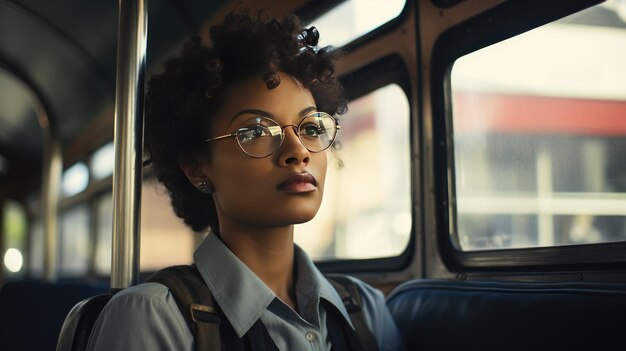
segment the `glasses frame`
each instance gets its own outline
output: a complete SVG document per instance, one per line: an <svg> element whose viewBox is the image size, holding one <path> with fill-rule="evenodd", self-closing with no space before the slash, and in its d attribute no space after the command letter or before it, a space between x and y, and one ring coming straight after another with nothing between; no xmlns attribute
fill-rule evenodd
<svg viewBox="0 0 626 351"><path fill-rule="evenodd" d="M282 126L275 120L266 116L260 116L275 123L281 130L281 140L275 149L265 156L255 156L248 153L243 147L237 138L237 144L244 153L250 157L259 159L267 157L275 153L281 147L283 142L285 139L285 128L292 127L301 145L312 153L318 153L326 150L333 145L335 141L340 128L338 121L335 117L325 112L316 111L304 116L298 124L290 124ZM330 118L335 122L336 131L329 145L321 150L315 151L310 150L303 142L298 132L302 123L307 119L307 118L317 114L321 114ZM241 127L235 131L235 132L211 138L205 139L204 142L209 142L237 136Z"/></svg>

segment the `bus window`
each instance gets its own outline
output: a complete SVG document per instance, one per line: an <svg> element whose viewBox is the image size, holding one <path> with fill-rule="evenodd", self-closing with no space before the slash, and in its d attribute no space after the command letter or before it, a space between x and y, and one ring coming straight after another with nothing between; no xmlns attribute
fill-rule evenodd
<svg viewBox="0 0 626 351"><path fill-rule="evenodd" d="M62 187L61 187L63 196L70 197L79 193L85 190L89 183L89 171L85 163L79 162L70 167L64 172L62 182Z"/></svg>
<svg viewBox="0 0 626 351"><path fill-rule="evenodd" d="M2 254L3 269L13 275L23 273L25 259L24 255L26 246L27 223L25 211L19 203L7 200L4 203L2 214L2 220L3 226L2 231L5 250Z"/></svg>
<svg viewBox="0 0 626 351"><path fill-rule="evenodd" d="M626 147L626 67L626 18L615 10L618 2L607 2L461 57L454 63L451 73L451 87L454 169L454 202L456 206L456 228L452 230L459 249L466 251L570 245L622 241L626 240L626 163L621 159Z"/></svg>
<svg viewBox="0 0 626 351"><path fill-rule="evenodd" d="M90 267L91 247L90 241L91 239L89 223L89 209L87 205L83 203L67 210L62 213L60 222L61 226L60 238L59 273L59 277L75 277L87 275Z"/></svg>
<svg viewBox="0 0 626 351"><path fill-rule="evenodd" d="M166 191L157 181L148 180L143 183L142 191L141 248L141 258L140 267L141 271L153 271L169 265L186 264L190 262L195 245L200 240L195 237L200 235L189 230L180 219L173 214ZM62 225L63 229L62 238L63 245L62 254L64 250L71 250L79 253L69 258L62 258L61 269L64 275L75 275L74 266L83 261L85 275L90 264L83 252L88 252L90 246L88 240L94 240L93 258L93 269L96 276L105 276L110 274L111 262L113 208L111 192L106 191L93 198L93 213L89 215L87 202L82 201L79 206L74 207L63 216ZM108 164L108 156L98 155L104 150L113 149L106 145L92 156L91 165L95 178L106 177L105 172L107 167L99 166L100 162ZM95 226L95 239L78 233L88 233L90 217ZM44 248L33 247L34 250L40 251ZM77 239L79 241L72 243L66 242ZM37 261L38 267L44 263Z"/></svg>
<svg viewBox="0 0 626 351"><path fill-rule="evenodd" d="M29 258L28 263L28 275L33 278L44 278L44 258L45 254L43 226L39 219L35 219L30 225L29 238L29 249L28 254Z"/></svg>
<svg viewBox="0 0 626 351"><path fill-rule="evenodd" d="M200 234L194 232L184 224L182 220L173 213L167 192L162 184L153 179L144 182L142 186L141 227L141 243L140 271L154 271L166 266L191 263L193 253L195 249L196 239Z"/></svg>
<svg viewBox="0 0 626 351"><path fill-rule="evenodd" d="M296 242L316 259L389 257L399 255L407 246L411 230L410 152L409 105L406 94L397 84L390 84L350 102L347 113L338 117L341 128L337 138L337 151L330 153L324 198L320 211L312 221L296 227Z"/></svg>
<svg viewBox="0 0 626 351"><path fill-rule="evenodd" d="M95 248L94 271L96 275L105 276L110 274L111 268L112 231L112 195L110 192L106 192L95 200L95 211L96 229Z"/></svg>
<svg viewBox="0 0 626 351"><path fill-rule="evenodd" d="M407 0L393 0L381 1L359 0L349 0L343 2L309 24L325 30L320 37L320 47L330 45L338 47L344 45L361 36L366 34L398 16L402 12ZM325 33L332 33L332 35L324 34Z"/></svg>
<svg viewBox="0 0 626 351"><path fill-rule="evenodd" d="M96 150L91 158L90 165L91 174L94 179L98 180L103 179L107 177L112 175L113 171L114 163L114 146L113 142L110 142Z"/></svg>

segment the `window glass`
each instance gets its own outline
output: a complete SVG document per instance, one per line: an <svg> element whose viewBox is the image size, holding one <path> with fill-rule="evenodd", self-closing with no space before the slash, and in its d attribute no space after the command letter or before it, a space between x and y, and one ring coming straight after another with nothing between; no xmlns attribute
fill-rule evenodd
<svg viewBox="0 0 626 351"><path fill-rule="evenodd" d="M5 270L12 274L18 274L23 272L25 257L26 238L27 226L26 214L23 207L20 203L6 199L3 206L3 226L2 231L5 251L1 254Z"/></svg>
<svg viewBox="0 0 626 351"><path fill-rule="evenodd" d="M102 179L112 175L113 171L114 163L114 144L115 143L111 142L101 147L96 151L95 151L91 159L90 165L91 173L95 180Z"/></svg>
<svg viewBox="0 0 626 351"><path fill-rule="evenodd" d="M95 259L94 264L95 273L99 275L109 275L111 271L111 260L112 238L112 193L105 193L105 194L97 198L95 207L96 225Z"/></svg>
<svg viewBox="0 0 626 351"><path fill-rule="evenodd" d="M341 46L371 31L398 16L402 11L407 0L390 0L382 1L360 0L349 0L343 2L320 17L316 19L310 24L320 29L320 40L319 44L321 47L330 45L335 46Z"/></svg>
<svg viewBox="0 0 626 351"><path fill-rule="evenodd" d="M90 248L89 211L87 205L82 204L64 212L61 217L60 254L59 258L60 268L59 272L60 276L82 276L88 274L90 261Z"/></svg>
<svg viewBox="0 0 626 351"><path fill-rule="evenodd" d="M143 182L142 191L141 224L141 250L140 265L141 271L154 271L167 266L179 264L188 264L194 261L192 257L196 244L201 238L201 234L195 233L184 224L173 212L167 192L161 184L155 180Z"/></svg>
<svg viewBox="0 0 626 351"><path fill-rule="evenodd" d="M338 151L329 154L329 163L322 206L316 217L312 221L296 227L296 242L316 259L389 257L400 254L406 247L410 236L412 220L411 213L409 103L403 90L397 84L391 84L349 103L348 113L339 117L341 128L337 137ZM344 168L338 169L337 164L342 163Z"/></svg>
<svg viewBox="0 0 626 351"><path fill-rule="evenodd" d="M42 278L44 275L44 239L42 223L40 219L36 219L31 226L30 236L29 265L29 276L36 278Z"/></svg>
<svg viewBox="0 0 626 351"><path fill-rule="evenodd" d="M455 201L456 221L455 235L459 248L465 251L596 243L626 240L626 165L622 156L626 150L626 24L626 16L617 9L622 2L611 1L461 57L454 64L451 74Z"/></svg>
<svg viewBox="0 0 626 351"><path fill-rule="evenodd" d="M77 194L81 192L87 188L89 181L89 171L86 165L82 162L74 165L69 168L63 173L62 182L62 192L63 196L69 197Z"/></svg>

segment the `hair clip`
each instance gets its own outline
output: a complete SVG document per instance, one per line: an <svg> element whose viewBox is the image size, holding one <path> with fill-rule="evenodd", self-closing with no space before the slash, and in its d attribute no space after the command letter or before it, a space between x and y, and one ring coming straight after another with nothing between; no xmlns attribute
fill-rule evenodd
<svg viewBox="0 0 626 351"><path fill-rule="evenodd" d="M269 72L264 74L263 73L262 79L265 83L267 88L271 90L272 89L276 88L280 83L281 82L280 77L277 73L273 72Z"/></svg>
<svg viewBox="0 0 626 351"><path fill-rule="evenodd" d="M219 79L218 82L210 86L205 89L205 95L208 99L212 99L214 96L212 92L212 90L220 86L221 84L221 79Z"/></svg>
<svg viewBox="0 0 626 351"><path fill-rule="evenodd" d="M310 26L312 27L306 28L299 33L296 37L300 45L300 53L307 51L312 51L313 53L317 53L316 47L319 41L319 32L315 26Z"/></svg>

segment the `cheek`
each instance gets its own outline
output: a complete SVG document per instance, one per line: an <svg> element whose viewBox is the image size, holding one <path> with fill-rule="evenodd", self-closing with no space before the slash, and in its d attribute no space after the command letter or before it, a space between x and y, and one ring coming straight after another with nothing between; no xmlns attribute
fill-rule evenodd
<svg viewBox="0 0 626 351"><path fill-rule="evenodd" d="M324 188L326 173L327 173L328 153L326 151L316 154L312 154L311 158L311 162L310 166L315 173L314 175L316 178L318 185L318 189L323 193Z"/></svg>
<svg viewBox="0 0 626 351"><path fill-rule="evenodd" d="M246 156L242 157L238 157L238 155L230 155L221 159L219 163L216 163L215 182L214 186L222 192L225 200L241 200L248 202L254 199L256 194L260 189L259 185L267 176L267 167L263 167L262 162L257 162L257 160L253 160Z"/></svg>
<svg viewBox="0 0 626 351"><path fill-rule="evenodd" d="M255 215L258 211L258 203L263 201L263 195L259 190L258 182L251 178L248 173L241 173L237 172L230 175L230 176L219 179L215 187L214 198L218 212L230 218L236 218L248 222L250 215Z"/></svg>
<svg viewBox="0 0 626 351"><path fill-rule="evenodd" d="M249 161L247 156L239 154L243 154L238 148L235 141L229 139L218 145L212 150L211 174L211 178L214 188L228 192L233 188L237 188L237 186L244 187L249 184L251 176L251 171L247 161Z"/></svg>

